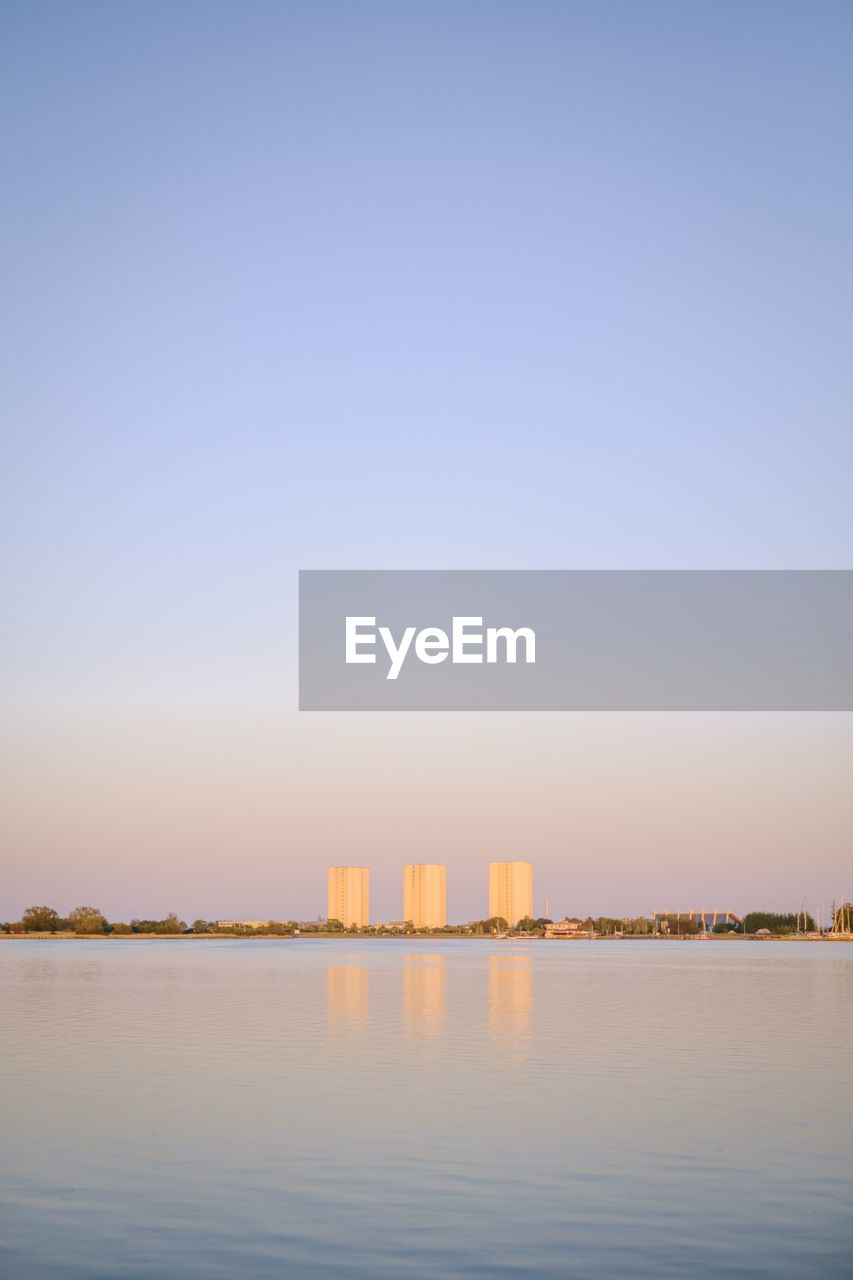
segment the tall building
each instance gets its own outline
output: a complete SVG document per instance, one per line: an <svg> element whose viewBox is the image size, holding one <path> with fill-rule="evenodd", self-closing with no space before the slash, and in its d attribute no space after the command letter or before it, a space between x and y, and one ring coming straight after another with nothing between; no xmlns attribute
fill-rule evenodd
<svg viewBox="0 0 853 1280"><path fill-rule="evenodd" d="M415 928L436 928L446 926L446 866L437 864L409 864L404 869L403 919L412 922Z"/></svg>
<svg viewBox="0 0 853 1280"><path fill-rule="evenodd" d="M330 867L328 873L328 885L327 918L340 920L345 927L369 925L369 868L345 866L343 867Z"/></svg>
<svg viewBox="0 0 853 1280"><path fill-rule="evenodd" d="M510 927L514 927L520 919L533 914L533 882L532 863L524 861L516 862L490 862L489 867L489 917L503 917Z"/></svg>

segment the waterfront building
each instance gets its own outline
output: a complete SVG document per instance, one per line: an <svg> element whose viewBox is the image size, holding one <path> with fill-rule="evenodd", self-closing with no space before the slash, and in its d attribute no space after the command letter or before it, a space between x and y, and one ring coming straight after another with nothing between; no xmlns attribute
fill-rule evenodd
<svg viewBox="0 0 853 1280"><path fill-rule="evenodd" d="M344 866L328 868L327 919L339 919L346 928L354 926L362 927L369 924L369 868L363 867Z"/></svg>
<svg viewBox="0 0 853 1280"><path fill-rule="evenodd" d="M489 917L503 917L510 927L515 927L520 919L533 914L532 862L527 861L491 862L489 866Z"/></svg>
<svg viewBox="0 0 853 1280"><path fill-rule="evenodd" d="M546 926L545 933L545 938L565 938L579 936L585 931L582 922L564 917L561 921L552 923Z"/></svg>
<svg viewBox="0 0 853 1280"><path fill-rule="evenodd" d="M446 926L446 866L437 864L407 864L404 870L403 917L407 921L411 921L415 928L437 928Z"/></svg>

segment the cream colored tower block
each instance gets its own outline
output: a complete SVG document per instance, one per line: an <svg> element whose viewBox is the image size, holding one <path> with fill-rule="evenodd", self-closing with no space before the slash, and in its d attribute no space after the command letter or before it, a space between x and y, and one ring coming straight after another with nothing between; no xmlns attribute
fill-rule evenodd
<svg viewBox="0 0 853 1280"><path fill-rule="evenodd" d="M345 927L369 925L369 867L344 867L330 867L328 873L328 891L327 918L340 920Z"/></svg>
<svg viewBox="0 0 853 1280"><path fill-rule="evenodd" d="M446 866L437 864L407 864L404 869L403 919L412 922L415 928L437 928L446 926Z"/></svg>
<svg viewBox="0 0 853 1280"><path fill-rule="evenodd" d="M489 867L489 917L503 917L510 927L514 927L519 920L533 914L533 880L532 863L527 861L515 862L490 862Z"/></svg>

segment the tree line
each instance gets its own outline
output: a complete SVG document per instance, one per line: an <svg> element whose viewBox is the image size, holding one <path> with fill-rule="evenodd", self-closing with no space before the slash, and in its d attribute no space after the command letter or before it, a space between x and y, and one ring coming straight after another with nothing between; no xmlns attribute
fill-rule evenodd
<svg viewBox="0 0 853 1280"><path fill-rule="evenodd" d="M14 934L34 932L72 932L81 936L149 934L174 935L187 933L206 934L214 933L241 936L288 936L296 932L367 934L386 934L400 932L385 926L354 926L347 928L335 918L302 925L296 921L272 921L256 927L238 925L218 929L216 922L198 918L189 926L174 912L161 919L134 919L129 922L110 922L98 907L78 906L63 917L52 907L34 906L26 909L18 922L0 924L0 930ZM712 928L718 934L731 932L753 934L765 929L776 937L816 931L814 918L806 912L790 913L754 911L744 916L742 924L719 921ZM404 922L402 932L452 936L471 935L487 936L509 932L541 936L552 921L546 917L533 918L528 916L518 922L512 931L503 917L491 917L461 925L448 925L431 929L415 929L411 921ZM645 917L631 919L604 917L572 918L582 931L602 936L615 935L644 936L656 931L653 922ZM668 915L657 918L657 929L665 933L691 937L701 932L698 920L689 916ZM833 908L831 927L838 932L853 932L853 905L843 902Z"/></svg>
<svg viewBox="0 0 853 1280"><path fill-rule="evenodd" d="M103 935L108 934L127 935L135 933L151 933L174 935L186 932L188 925L173 912L161 920L145 920L135 919L129 923L121 922L109 922L103 912L97 907L85 906L76 907L64 918L53 908L46 906L34 906L26 909L19 921L5 924L1 927L8 933L45 932L52 933L73 931L76 935Z"/></svg>
<svg viewBox="0 0 853 1280"><path fill-rule="evenodd" d="M745 933L756 933L760 930L766 929L773 935L784 936L800 932L813 932L816 928L815 920L807 913L789 913L785 914L766 912L750 912L744 917L743 924Z"/></svg>

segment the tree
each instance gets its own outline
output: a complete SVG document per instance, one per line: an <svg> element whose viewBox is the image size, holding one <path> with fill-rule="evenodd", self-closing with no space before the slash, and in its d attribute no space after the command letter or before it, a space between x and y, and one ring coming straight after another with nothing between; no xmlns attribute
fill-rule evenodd
<svg viewBox="0 0 853 1280"><path fill-rule="evenodd" d="M183 933L187 927L184 921L180 920L175 913L171 913L164 920L142 920L135 918L131 921L131 927L134 933L175 934Z"/></svg>
<svg viewBox="0 0 853 1280"><path fill-rule="evenodd" d="M76 908L69 913L69 922L77 934L102 934L106 923L105 918L98 908L86 906L81 906Z"/></svg>
<svg viewBox="0 0 853 1280"><path fill-rule="evenodd" d="M327 932L344 932L344 925L338 918L330 918L326 920L325 928Z"/></svg>
<svg viewBox="0 0 853 1280"><path fill-rule="evenodd" d="M502 917L495 916L487 919L477 921L472 923L472 930L475 934L482 935L489 935L499 932L506 932L508 928L506 920Z"/></svg>
<svg viewBox="0 0 853 1280"><path fill-rule="evenodd" d="M523 932L532 933L542 933L551 921L544 917L536 918L529 916L525 916L517 922L516 929Z"/></svg>
<svg viewBox="0 0 853 1280"><path fill-rule="evenodd" d="M193 922L192 929L194 933L208 933L211 929L211 923L202 919L198 919Z"/></svg>
<svg viewBox="0 0 853 1280"><path fill-rule="evenodd" d="M594 921L593 929L598 935L611 935L623 932L624 926L624 921L618 918L600 917Z"/></svg>
<svg viewBox="0 0 853 1280"><path fill-rule="evenodd" d="M110 932L114 935L128 935L133 933L131 926L123 922L116 922L111 925Z"/></svg>
<svg viewBox="0 0 853 1280"><path fill-rule="evenodd" d="M59 915L54 909L44 906L36 906L26 909L21 918L21 923L26 931L45 931L56 932L61 923Z"/></svg>
<svg viewBox="0 0 853 1280"><path fill-rule="evenodd" d="M659 918L660 933L678 936L693 936L699 933L699 925L695 918L688 916L680 916L671 914Z"/></svg>
<svg viewBox="0 0 853 1280"><path fill-rule="evenodd" d="M157 932L173 935L183 933L187 927L184 921L179 919L175 913L170 913L163 921L159 922Z"/></svg>

